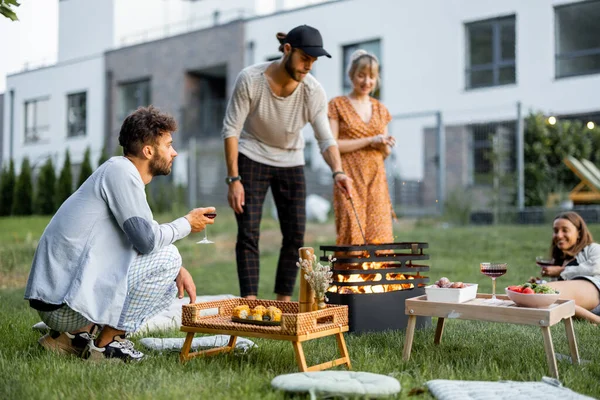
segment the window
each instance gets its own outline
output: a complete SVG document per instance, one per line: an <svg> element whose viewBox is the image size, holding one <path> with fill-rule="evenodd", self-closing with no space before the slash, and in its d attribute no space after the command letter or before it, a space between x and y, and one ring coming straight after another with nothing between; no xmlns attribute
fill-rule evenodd
<svg viewBox="0 0 600 400"><path fill-rule="evenodd" d="M119 89L120 111L119 115L121 120L124 120L126 116L141 106L148 106L150 103L150 80L143 80L141 81L133 82L120 85Z"/></svg>
<svg viewBox="0 0 600 400"><path fill-rule="evenodd" d="M515 140L516 124L513 120L508 122L480 124L476 124L469 127L471 132L471 157L470 161L471 177L471 183L474 185L492 185L495 175L498 177L514 172L516 163L516 144Z"/></svg>
<svg viewBox="0 0 600 400"><path fill-rule="evenodd" d="M572 4L555 8L556 44L556 58L555 62L556 78L596 73L600 73L600 23L600 1L595 0Z"/></svg>
<svg viewBox="0 0 600 400"><path fill-rule="evenodd" d="M86 92L81 93L71 94L67 96L67 136L69 137L86 136L86 124L87 120L86 105Z"/></svg>
<svg viewBox="0 0 600 400"><path fill-rule="evenodd" d="M34 143L48 140L47 135L49 131L49 98L41 99L30 100L25 102L25 126L24 139L25 143Z"/></svg>
<svg viewBox="0 0 600 400"><path fill-rule="evenodd" d="M466 50L466 85L467 89L511 84L516 82L516 55L515 16L501 18L471 23L466 25L466 31L467 37Z"/></svg>
<svg viewBox="0 0 600 400"><path fill-rule="evenodd" d="M352 84L347 74L347 70L350 63L350 58L353 52L359 49L362 49L375 55L379 60L380 64L379 71L381 76L382 66L382 61L380 45L380 39L369 41L348 45L343 47L343 64L342 68L343 84L342 82L344 92L348 92L352 90ZM372 96L379 99L381 95L381 87L378 87Z"/></svg>

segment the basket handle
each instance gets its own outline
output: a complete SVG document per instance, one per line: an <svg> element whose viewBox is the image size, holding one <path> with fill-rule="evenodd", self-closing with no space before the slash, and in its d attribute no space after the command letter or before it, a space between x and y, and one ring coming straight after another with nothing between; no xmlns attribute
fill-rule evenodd
<svg viewBox="0 0 600 400"><path fill-rule="evenodd" d="M324 309L322 310L318 310L317 313L318 313L315 317L316 323L319 324L319 320L323 320L325 318L331 317L331 322L329 322L321 323L321 327L327 324L335 325L337 323L336 319L336 314L333 309Z"/></svg>

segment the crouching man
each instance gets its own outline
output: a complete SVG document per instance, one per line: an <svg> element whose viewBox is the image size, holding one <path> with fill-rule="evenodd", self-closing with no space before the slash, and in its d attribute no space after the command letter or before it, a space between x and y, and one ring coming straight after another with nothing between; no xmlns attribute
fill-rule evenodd
<svg viewBox="0 0 600 400"><path fill-rule="evenodd" d="M203 214L216 212L213 207L193 209L186 215L170 223L162 224L155 222L145 195L145 186L156 176L169 174L177 153L172 146L172 134L176 129L176 123L172 117L151 106L137 109L124 120L118 140L123 149L124 156L113 157L100 166L80 188L63 203L44 231L36 250L24 297L52 330L38 341L43 347L64 354L72 354L91 359L117 358L126 361L138 361L144 357L124 335L135 331L148 319L168 307L177 295L182 298L185 290L193 303L196 297L196 290L192 277L182 265L182 258L173 243L193 232L199 232L214 221ZM97 328L101 328L96 338L94 333Z"/></svg>

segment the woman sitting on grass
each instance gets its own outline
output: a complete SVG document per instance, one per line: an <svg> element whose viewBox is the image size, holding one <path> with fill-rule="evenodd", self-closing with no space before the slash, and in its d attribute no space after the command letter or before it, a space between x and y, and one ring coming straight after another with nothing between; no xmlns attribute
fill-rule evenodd
<svg viewBox="0 0 600 400"><path fill-rule="evenodd" d="M558 277L557 281L550 282L547 284L560 292L560 298L574 300L576 305L575 316L585 319L595 324L600 324L600 245L594 242L591 234L585 222L580 215L574 212L564 212L556 216L553 223L553 233L550 251L554 265L542 267L542 277Z"/></svg>

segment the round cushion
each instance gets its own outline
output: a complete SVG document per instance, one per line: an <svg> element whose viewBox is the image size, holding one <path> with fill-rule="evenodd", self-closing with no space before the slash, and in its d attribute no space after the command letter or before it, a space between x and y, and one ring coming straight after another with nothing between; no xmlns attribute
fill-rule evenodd
<svg viewBox="0 0 600 400"><path fill-rule="evenodd" d="M348 371L318 371L316 372L310 372L296 373L277 376L271 381L271 385L275 388L289 392L309 392L314 395L322 393L332 395L367 395L370 397L379 397L388 396L396 394L401 391L401 386L398 380L392 377L373 373Z"/></svg>

